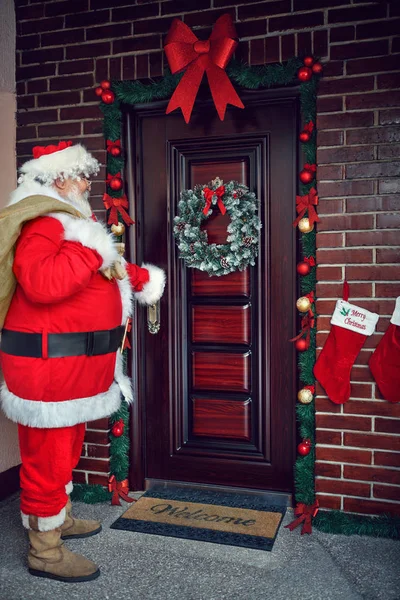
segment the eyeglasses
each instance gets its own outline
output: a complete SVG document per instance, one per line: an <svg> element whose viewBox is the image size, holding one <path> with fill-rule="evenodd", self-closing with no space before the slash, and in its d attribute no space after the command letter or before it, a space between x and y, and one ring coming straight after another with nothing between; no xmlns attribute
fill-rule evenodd
<svg viewBox="0 0 400 600"><path fill-rule="evenodd" d="M83 177L81 179L86 182L87 187L90 189L92 184L91 180L87 179L89 178Z"/></svg>

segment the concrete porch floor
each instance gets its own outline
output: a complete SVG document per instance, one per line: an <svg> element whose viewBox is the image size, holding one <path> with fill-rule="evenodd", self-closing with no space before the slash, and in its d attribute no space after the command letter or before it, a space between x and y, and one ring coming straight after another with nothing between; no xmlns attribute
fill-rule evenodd
<svg viewBox="0 0 400 600"><path fill-rule="evenodd" d="M124 512L128 506L116 507L104 504L88 505L76 502L74 514L83 518L95 518L103 521L103 530L99 535L83 540L70 540L67 547L87 556L98 563L102 572L101 577L92 582L73 584L62 583L31 576L26 569L27 536L20 522L18 494L0 503L0 600L26 600L33 598L40 600L106 600L139 598L143 600L329 600L395 600L400 598L400 543L392 540L355 536L328 535L314 530L311 536L300 536L299 528L291 533L281 526L278 537L271 552L109 529L114 520ZM283 525L292 521L293 513L288 510Z"/></svg>

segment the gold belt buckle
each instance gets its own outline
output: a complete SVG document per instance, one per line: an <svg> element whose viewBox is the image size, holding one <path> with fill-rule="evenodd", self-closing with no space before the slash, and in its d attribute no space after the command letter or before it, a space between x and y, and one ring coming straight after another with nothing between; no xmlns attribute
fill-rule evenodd
<svg viewBox="0 0 400 600"><path fill-rule="evenodd" d="M120 351L121 355L123 353L126 339L127 335L131 328L131 324L132 320L129 316L126 322L125 328L121 344Z"/></svg>

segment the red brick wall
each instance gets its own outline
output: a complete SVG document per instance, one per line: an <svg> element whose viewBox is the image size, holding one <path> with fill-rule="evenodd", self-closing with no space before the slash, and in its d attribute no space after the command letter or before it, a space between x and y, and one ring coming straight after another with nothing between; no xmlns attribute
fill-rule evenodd
<svg viewBox="0 0 400 600"><path fill-rule="evenodd" d="M377 333L368 339L352 371L352 398L342 407L333 405L319 388L317 402L317 489L322 506L367 513L400 511L400 405L391 405L381 398L367 366L368 358L386 330L400 286L400 6L398 2L347 0L276 0L255 2L228 0L136 0L62 0L58 1L16 0L18 25L17 53L18 109L18 160L27 159L35 142L52 143L61 137L81 140L104 162L104 144L101 134L101 114L92 87L103 78L134 79L162 75L165 62L161 45L174 15L182 18L204 39L218 16L226 11L232 14L241 40L237 56L252 64L272 63L305 53L318 54L326 65L318 96L318 182L321 222L318 235L318 344L321 348L329 330L329 320L344 277L349 280L353 302L380 314ZM104 420L91 425L77 477L78 481L105 482L108 468L107 425ZM101 213L102 181L93 185L95 208Z"/></svg>

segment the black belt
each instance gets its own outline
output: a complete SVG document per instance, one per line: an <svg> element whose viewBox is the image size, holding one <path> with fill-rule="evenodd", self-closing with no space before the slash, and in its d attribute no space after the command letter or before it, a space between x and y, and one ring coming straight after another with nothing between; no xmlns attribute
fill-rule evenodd
<svg viewBox="0 0 400 600"><path fill-rule="evenodd" d="M110 330L93 331L87 332L63 333L58 334L52 333L47 334L47 354L44 345L43 335L39 333L26 333L3 329L1 337L1 349L4 353L16 356L42 358L45 354L49 358L75 356L85 355L90 356L101 355L109 353L116 352L121 344L126 326L120 326Z"/></svg>

